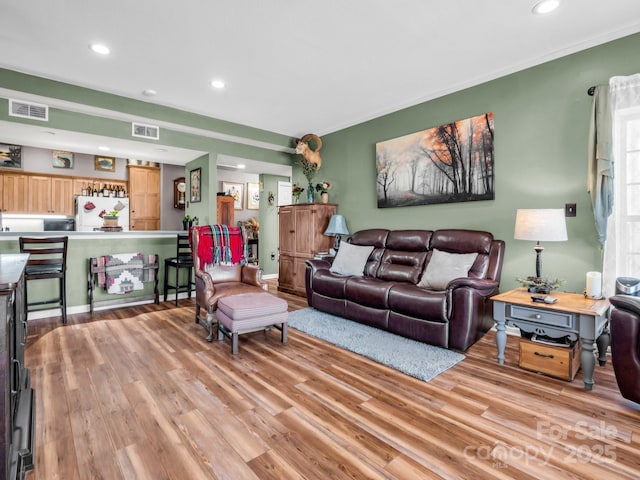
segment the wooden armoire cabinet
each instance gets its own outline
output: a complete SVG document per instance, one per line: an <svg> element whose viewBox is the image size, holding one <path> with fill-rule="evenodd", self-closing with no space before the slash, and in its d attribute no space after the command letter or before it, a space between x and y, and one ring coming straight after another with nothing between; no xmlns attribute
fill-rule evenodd
<svg viewBox="0 0 640 480"><path fill-rule="evenodd" d="M305 279L306 260L313 257L320 252L328 252L334 242L334 237L326 236L324 234L332 215L336 213L336 204L328 204L312 203L282 206L279 209L279 259L278 290L303 296L306 294Z"/></svg>
<svg viewBox="0 0 640 480"><path fill-rule="evenodd" d="M137 231L156 230L160 230L160 169L156 167L140 166L128 165L129 183L130 211L130 230Z"/></svg>
<svg viewBox="0 0 640 480"><path fill-rule="evenodd" d="M234 198L230 196L217 196L217 223L221 224L234 226Z"/></svg>

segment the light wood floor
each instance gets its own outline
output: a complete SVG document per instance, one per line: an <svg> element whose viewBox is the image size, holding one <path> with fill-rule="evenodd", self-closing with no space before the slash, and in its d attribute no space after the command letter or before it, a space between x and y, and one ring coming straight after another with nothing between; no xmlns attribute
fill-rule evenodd
<svg viewBox="0 0 640 480"><path fill-rule="evenodd" d="M640 407L624 400L618 392L611 366L596 367L594 391L584 392L581 373L570 383L518 369L515 337L508 338L506 366L496 365L495 337L490 333L468 351L464 361L427 383L414 379L291 329L287 346L280 343L278 331L241 336L239 356L231 356L229 342L205 342L205 329L195 324L192 302L182 299L179 308L167 303L70 316L68 326L61 326L59 318L30 321L27 354L37 398L36 469L27 476L28 480L147 479L426 479L437 478L456 479L636 479L640 477ZM303 298L286 296L292 310L307 306Z"/></svg>

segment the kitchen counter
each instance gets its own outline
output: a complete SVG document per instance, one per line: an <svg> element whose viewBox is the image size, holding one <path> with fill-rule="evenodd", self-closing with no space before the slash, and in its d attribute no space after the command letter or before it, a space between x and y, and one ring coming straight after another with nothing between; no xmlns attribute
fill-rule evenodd
<svg viewBox="0 0 640 480"><path fill-rule="evenodd" d="M0 233L0 252L4 254L11 253L19 253L19 237L42 237L69 236L67 266L67 314L87 312L89 308L88 283L89 275L89 258L124 253L157 254L160 260L159 280L161 285L164 277L164 258L176 256L176 246L177 234L185 231L179 231L139 231L107 232L99 231L87 232L65 231L30 232L16 232L12 231ZM50 298L53 285L47 281L30 284L29 299L35 301ZM94 296L95 302L112 301L118 297L96 289ZM31 312L28 318L37 318L50 315L59 315L59 310L51 311L43 310L44 314L39 316L39 312ZM152 284L145 284L145 295L152 294Z"/></svg>
<svg viewBox="0 0 640 480"><path fill-rule="evenodd" d="M111 239L116 238L166 238L168 237L175 238L178 233L185 232L181 230L179 231L130 231L112 232L98 231L88 232L66 231L48 231L26 232L18 232L12 231L4 232L0 232L0 241L9 240L18 240L20 236L37 237L67 236L71 239L94 239L92 240L107 238Z"/></svg>

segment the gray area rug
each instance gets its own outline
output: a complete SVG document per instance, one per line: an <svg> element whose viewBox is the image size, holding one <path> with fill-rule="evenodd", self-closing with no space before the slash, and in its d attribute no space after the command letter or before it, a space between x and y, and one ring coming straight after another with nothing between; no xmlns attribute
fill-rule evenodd
<svg viewBox="0 0 640 480"><path fill-rule="evenodd" d="M312 308L306 308L289 313L287 324L291 327L328 342L364 356L379 363L389 366L406 374L425 381L429 381L444 371L453 366L465 358L463 354L430 345L409 339L378 329L322 312Z"/></svg>

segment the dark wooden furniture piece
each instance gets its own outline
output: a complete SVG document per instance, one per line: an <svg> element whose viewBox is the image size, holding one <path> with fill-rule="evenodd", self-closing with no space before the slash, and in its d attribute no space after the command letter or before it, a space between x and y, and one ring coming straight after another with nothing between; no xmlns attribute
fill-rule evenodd
<svg viewBox="0 0 640 480"><path fill-rule="evenodd" d="M27 336L27 325L24 305L25 299L25 280L24 273L28 260L28 254L0 254L0 318L1 322L0 335L0 479L16 480L25 478L26 471L34 469L35 427L35 402L29 370L24 367L24 354Z"/></svg>
<svg viewBox="0 0 640 480"><path fill-rule="evenodd" d="M193 259L191 251L188 232L177 234L177 249L175 257L166 258L164 262L164 301L167 301L168 291L175 290L175 305L178 306L178 293L188 291L188 298L191 298L191 294L192 288L195 289L195 283L192 276L193 264ZM185 283L180 283L180 269L187 269L187 278ZM169 282L169 269L174 267L175 278L173 284Z"/></svg>
<svg viewBox="0 0 640 480"><path fill-rule="evenodd" d="M303 204L280 206L279 211L279 257L278 290L301 296L306 296L305 280L306 260L312 258L320 252L328 252L334 243L334 237L323 235L332 215L336 213L336 204L325 204L309 203Z"/></svg>
<svg viewBox="0 0 640 480"><path fill-rule="evenodd" d="M234 217L235 213L234 206L234 198L230 196L217 196L217 223L232 226L234 226Z"/></svg>
<svg viewBox="0 0 640 480"><path fill-rule="evenodd" d="M19 237L20 253L30 254L25 271L25 277L26 283L33 280L54 279L59 279L59 294L57 298L28 303L28 286L25 287L25 319L29 311L40 310L42 306L57 305L61 310L63 323L67 324L66 307L66 265L68 237L43 237L37 238Z"/></svg>
<svg viewBox="0 0 640 480"><path fill-rule="evenodd" d="M91 315L95 308L94 293L95 287L98 283L97 279L99 274L104 274L108 269L104 266L98 266L98 257L91 257L89 260L88 291L90 310ZM153 299L155 304L159 304L158 276L159 268L159 255L154 255L154 262L145 262L143 266L143 270L154 270L154 292L152 296L140 295L128 295L127 298L132 302L137 302L143 300ZM121 297L116 300L107 300L99 302L102 305L114 305L125 306L131 302L123 303ZM145 254L145 259L148 257Z"/></svg>

